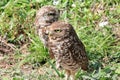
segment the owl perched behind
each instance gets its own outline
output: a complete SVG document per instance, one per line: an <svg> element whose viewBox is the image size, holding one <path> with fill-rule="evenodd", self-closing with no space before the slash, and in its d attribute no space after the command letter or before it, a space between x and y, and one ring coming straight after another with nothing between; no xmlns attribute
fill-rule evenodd
<svg viewBox="0 0 120 80"><path fill-rule="evenodd" d="M44 6L39 9L36 14L35 22L35 26L44 27L49 25L54 22L58 20L59 16L59 10L52 6L48 5L49 6Z"/></svg>
<svg viewBox="0 0 120 80"><path fill-rule="evenodd" d="M36 27L37 33L39 36L44 45L47 46L47 41L48 37L45 33L45 28L50 25L52 25L50 24L58 20L59 16L59 10L52 6L44 6L42 7L37 11L35 20L34 24Z"/></svg>
<svg viewBox="0 0 120 80"><path fill-rule="evenodd" d="M86 53L85 48L83 44L78 37L75 31L72 26L72 25L69 24L61 21L57 21L59 22L54 22L53 24L48 27L48 35L49 33L48 39L49 37L48 47L50 52L52 51L54 54L56 62L57 68L62 67L64 70L65 68L66 76L66 80L70 80L69 79L70 76L71 80L75 80L75 74L80 68L84 70L87 70L88 68L88 59Z"/></svg>

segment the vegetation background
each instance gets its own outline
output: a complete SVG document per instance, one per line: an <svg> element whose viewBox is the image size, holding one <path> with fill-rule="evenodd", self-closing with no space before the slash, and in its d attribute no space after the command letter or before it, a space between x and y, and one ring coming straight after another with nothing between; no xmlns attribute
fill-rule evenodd
<svg viewBox="0 0 120 80"><path fill-rule="evenodd" d="M59 9L60 9L61 13L60 21L61 20L67 21L73 25L79 37L85 45L90 64L89 66L90 70L89 72L80 71L76 74L76 78L80 80L84 79L85 80L120 80L120 26L120 0L0 0L0 80L63 80L64 75L64 71L59 72L61 71L56 70L54 64L54 60L49 59L49 55L46 48L43 45L40 41L38 36L35 33L35 26L33 25L35 17L36 11L41 7L45 5L53 5Z"/></svg>

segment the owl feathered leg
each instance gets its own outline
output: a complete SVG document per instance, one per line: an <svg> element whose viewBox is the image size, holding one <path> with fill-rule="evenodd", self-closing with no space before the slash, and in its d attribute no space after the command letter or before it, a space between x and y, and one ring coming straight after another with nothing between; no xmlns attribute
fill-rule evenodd
<svg viewBox="0 0 120 80"><path fill-rule="evenodd" d="M70 70L65 70L65 80L69 80L70 74Z"/></svg>
<svg viewBox="0 0 120 80"><path fill-rule="evenodd" d="M74 71L69 72L71 73L70 78L70 80L75 80L75 73L77 72Z"/></svg>

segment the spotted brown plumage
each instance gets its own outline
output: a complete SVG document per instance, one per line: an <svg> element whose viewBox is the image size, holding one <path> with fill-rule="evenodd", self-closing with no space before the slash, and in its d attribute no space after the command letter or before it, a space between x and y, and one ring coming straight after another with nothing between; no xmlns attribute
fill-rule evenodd
<svg viewBox="0 0 120 80"><path fill-rule="evenodd" d="M36 27L36 31L40 38L40 39L44 45L45 46L47 47L48 41L48 35L44 32L46 32L46 27L47 27L53 23L54 22L58 20L59 16L59 10L52 6L48 5L46 6L44 6L39 9L36 13L35 21L34 24ZM52 53L50 54L51 58L55 58L54 57Z"/></svg>
<svg viewBox="0 0 120 80"><path fill-rule="evenodd" d="M86 54L85 48L83 44L79 38L78 37L75 31L72 26L68 23L61 21L57 21L59 22L55 22L50 25L47 30L48 30L48 35L49 33L48 40L48 44L49 52L55 53L54 54L56 62L56 67L59 68L61 66L64 70L65 68L66 74L66 80L69 80L69 75L71 78L71 80L74 80L75 78L75 74L80 68L84 70L87 70L88 68L88 58Z"/></svg>

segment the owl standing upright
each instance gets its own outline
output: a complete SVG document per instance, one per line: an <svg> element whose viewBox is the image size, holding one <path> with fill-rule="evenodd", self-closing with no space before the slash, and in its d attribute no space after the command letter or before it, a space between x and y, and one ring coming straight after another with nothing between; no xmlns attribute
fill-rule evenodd
<svg viewBox="0 0 120 80"><path fill-rule="evenodd" d="M48 5L49 6L44 6L39 9L36 14L35 21L34 23L36 27L37 33L39 36L42 42L45 46L47 46L47 42L48 38L47 34L45 34L46 27L50 25L54 22L58 20L59 16L59 10L52 6Z"/></svg>
<svg viewBox="0 0 120 80"><path fill-rule="evenodd" d="M88 58L86 54L85 48L83 44L79 38L78 37L75 31L72 26L68 23L61 21L57 21L59 22L55 22L49 26L47 30L48 30L48 35L49 33L48 39L49 37L48 44L49 51L52 51L54 54L56 62L56 66L57 68L61 67L65 70L66 74L66 80L69 80L70 77L71 80L75 80L75 74L80 68L84 70L87 70L88 68Z"/></svg>
<svg viewBox="0 0 120 80"><path fill-rule="evenodd" d="M60 14L59 10L52 6L44 6L42 7L37 11L35 20L34 24L36 27L36 31L40 38L40 39L44 45L45 46L47 47L48 41L48 35L44 32L46 32L46 27L50 25L54 22L58 20ZM54 58L54 53L53 55L51 51L50 57L53 58Z"/></svg>

